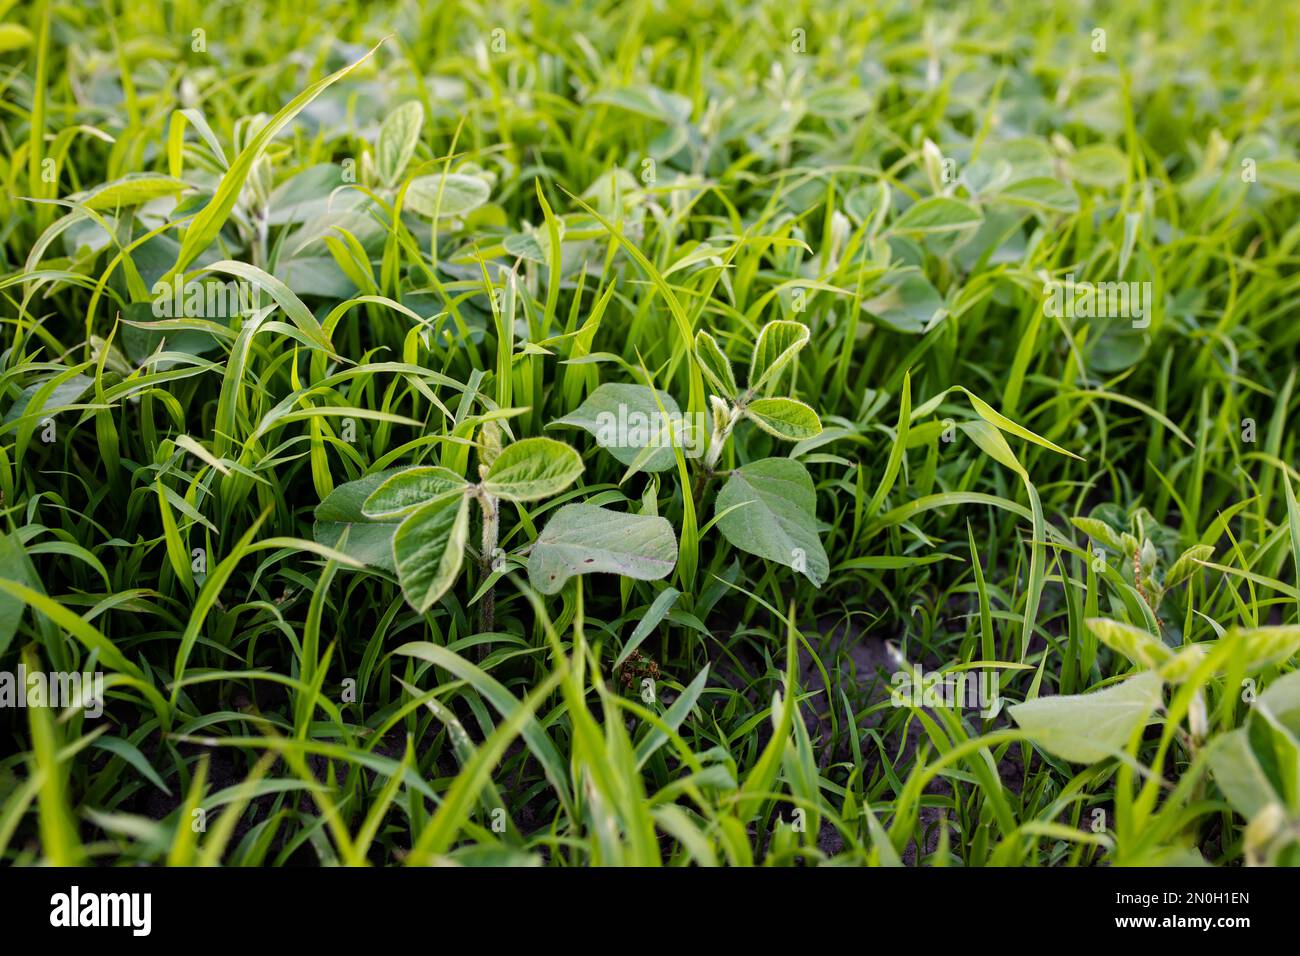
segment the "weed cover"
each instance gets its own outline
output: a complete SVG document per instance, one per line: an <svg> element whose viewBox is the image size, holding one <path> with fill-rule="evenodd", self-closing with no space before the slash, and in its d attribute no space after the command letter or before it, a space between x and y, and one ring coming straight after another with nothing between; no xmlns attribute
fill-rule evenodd
<svg viewBox="0 0 1300 956"><path fill-rule="evenodd" d="M0 861L7 865L512 865L1233 866L1300 862L1300 524L1296 371L1300 345L1299 6L1218 4L695 2L124 3L0 2Z"/></svg>

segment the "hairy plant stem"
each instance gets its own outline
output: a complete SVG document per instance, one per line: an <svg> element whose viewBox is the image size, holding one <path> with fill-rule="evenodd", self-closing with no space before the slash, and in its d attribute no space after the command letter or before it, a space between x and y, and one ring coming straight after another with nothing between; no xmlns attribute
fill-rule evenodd
<svg viewBox="0 0 1300 956"><path fill-rule="evenodd" d="M482 490L478 496L482 517L482 531L480 561L481 579L486 580L493 571L493 563L498 541L499 517L499 503L497 497ZM482 596L480 607L480 629L485 632L494 630L494 614L495 610L494 587L489 587Z"/></svg>

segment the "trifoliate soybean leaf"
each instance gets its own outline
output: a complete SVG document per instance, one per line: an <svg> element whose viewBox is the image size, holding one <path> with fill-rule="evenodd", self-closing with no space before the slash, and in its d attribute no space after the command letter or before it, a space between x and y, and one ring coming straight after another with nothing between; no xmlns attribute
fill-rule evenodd
<svg viewBox="0 0 1300 956"><path fill-rule="evenodd" d="M592 435L600 446L608 451L623 465L632 465L646 448L656 448L641 464L641 470L655 472L674 467L676 460L671 441L675 439L679 447L688 451L704 438L687 429L678 405L667 392L656 392L665 412L660 412L655 391L647 386L607 382L596 388L576 410L553 423L581 428Z"/></svg>
<svg viewBox="0 0 1300 956"><path fill-rule="evenodd" d="M529 556L528 572L531 585L544 594L556 594L570 577L594 572L613 573L639 580L662 579L672 572L677 556L677 543L671 524L662 517L623 513L585 504L572 504L559 508L538 537Z"/></svg>
<svg viewBox="0 0 1300 956"><path fill-rule="evenodd" d="M411 181L405 194L404 207L422 216L443 218L463 215L486 203L490 195L490 189L485 181L475 176L451 173L446 175L438 174L423 176Z"/></svg>
<svg viewBox="0 0 1300 956"><path fill-rule="evenodd" d="M446 494L464 490L468 484L464 478L449 469L439 466L423 466L400 471L385 480L363 503L361 512L371 519L392 518L407 514L433 499Z"/></svg>
<svg viewBox="0 0 1300 956"><path fill-rule="evenodd" d="M393 539L393 555L400 584L408 603L420 613L429 609L452 585L461 567L468 538L469 497L465 495L448 495L429 502L407 516L398 527Z"/></svg>
<svg viewBox="0 0 1300 956"><path fill-rule="evenodd" d="M763 387L775 379L777 375L809 341L809 329L800 322L777 320L768 323L761 329L755 344L749 375L749 390L757 395Z"/></svg>
<svg viewBox="0 0 1300 956"><path fill-rule="evenodd" d="M94 210L110 210L135 206L165 196L177 193L186 185L179 180L157 173L131 173L121 178L73 196L69 199Z"/></svg>
<svg viewBox="0 0 1300 956"><path fill-rule="evenodd" d="M745 409L746 415L760 427L774 436L789 441L802 441L820 434L822 427L817 413L806 404L790 398L777 397L756 399L750 402Z"/></svg>
<svg viewBox="0 0 1300 956"><path fill-rule="evenodd" d="M983 219L981 212L970 204L950 197L931 197L909 207L892 225L891 231L897 233L941 233L959 230L978 225Z"/></svg>
<svg viewBox="0 0 1300 956"><path fill-rule="evenodd" d="M695 336L695 353L703 375L716 392L722 397L730 399L737 395L738 389L731 363L712 335L701 329Z"/></svg>
<svg viewBox="0 0 1300 956"><path fill-rule="evenodd" d="M313 537L316 542L342 550L346 554L369 565L394 572L392 541L398 525L397 521L376 521L369 518L362 511L363 504L386 480L405 469L388 469L338 486L315 508ZM346 530L346 542L342 537Z"/></svg>
<svg viewBox="0 0 1300 956"><path fill-rule="evenodd" d="M735 547L801 572L819 588L829 574L829 562L818 536L815 512L816 494L811 477L802 464L789 458L767 458L747 464L733 471L717 497L714 511L722 516L717 524L725 538Z"/></svg>
<svg viewBox="0 0 1300 956"><path fill-rule="evenodd" d="M882 280L882 290L874 297L861 303L861 308L874 317L877 323L898 332L908 334L918 334L924 331L945 307L943 298L923 274L917 271L909 271L895 274Z"/></svg>
<svg viewBox="0 0 1300 956"><path fill-rule="evenodd" d="M1048 177L1038 177L1011 184L1000 191L991 201L1027 207L1039 212L1056 213L1070 213L1078 211L1078 196L1070 186Z"/></svg>
<svg viewBox="0 0 1300 956"><path fill-rule="evenodd" d="M1086 694L1046 697L1011 706L1009 712L1016 722L1036 744L1048 752L1070 762L1088 764L1100 761L1123 749L1136 729L1146 723L1155 707L1160 703L1162 683L1157 674L1146 671L1107 689Z"/></svg>
<svg viewBox="0 0 1300 956"><path fill-rule="evenodd" d="M1134 663L1146 669L1153 670L1159 669L1174 656L1174 652L1159 639L1141 628L1121 622L1104 618L1088 618L1086 624L1102 643Z"/></svg>
<svg viewBox="0 0 1300 956"><path fill-rule="evenodd" d="M510 445L503 449L492 465L482 483L485 490L498 497L517 502L530 501L552 496L567 488L583 471L582 459L573 448L561 442L546 438L528 438Z"/></svg>
<svg viewBox="0 0 1300 956"><path fill-rule="evenodd" d="M421 102L412 100L398 107L389 114L381 128L376 149L376 167L381 180L390 187L396 184L415 151L424 121L424 111Z"/></svg>

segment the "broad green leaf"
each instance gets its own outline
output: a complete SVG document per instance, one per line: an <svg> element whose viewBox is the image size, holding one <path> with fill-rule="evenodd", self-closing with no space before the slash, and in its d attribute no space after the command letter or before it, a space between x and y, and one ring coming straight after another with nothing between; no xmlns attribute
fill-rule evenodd
<svg viewBox="0 0 1300 956"><path fill-rule="evenodd" d="M1103 520L1087 517L1070 517L1070 522L1094 540L1102 544L1117 554L1124 554L1124 549L1120 534Z"/></svg>
<svg viewBox="0 0 1300 956"><path fill-rule="evenodd" d="M593 435L598 445L611 453L621 464L630 466L641 456L644 449L652 447L656 449L640 463L641 470L655 472L674 467L676 462L671 438L689 455L692 448L705 439L688 428L674 399L667 392L657 391L657 397L663 408L663 415L656 401L656 392L648 386L607 382L596 388L578 408L552 424L578 427Z"/></svg>
<svg viewBox="0 0 1300 956"><path fill-rule="evenodd" d="M398 181L415 151L424 121L423 105L418 101L412 100L398 107L389 114L381 127L376 150L376 163L378 174L385 185L392 186Z"/></svg>
<svg viewBox="0 0 1300 956"><path fill-rule="evenodd" d="M490 195L490 189L483 179L470 175L453 173L426 175L411 181L405 194L404 207L418 214L430 218L436 216L440 218L461 216L486 203Z"/></svg>
<svg viewBox="0 0 1300 956"><path fill-rule="evenodd" d="M69 198L93 210L111 210L139 205L161 197L180 192L186 186L182 181L157 173L132 173Z"/></svg>
<svg viewBox="0 0 1300 956"><path fill-rule="evenodd" d="M574 482L583 471L582 459L573 448L561 442L547 438L528 438L507 446L496 458L482 482L483 488L491 494L507 500L519 502L536 500L556 495Z"/></svg>
<svg viewBox="0 0 1300 956"><path fill-rule="evenodd" d="M745 414L760 427L774 436L789 441L799 441L819 435L822 430L821 422L816 412L806 404L793 399L776 397L755 399L745 407Z"/></svg>
<svg viewBox="0 0 1300 956"><path fill-rule="evenodd" d="M299 171L276 187L268 198L268 225L304 224L319 219L326 219L331 227L338 226L347 227L354 219L366 215L360 212L344 218L343 213L355 210L367 203L367 196L357 188L342 188L346 182L343 169L338 163L321 163ZM313 235L299 230L286 240L286 248L296 256L306 244L303 240Z"/></svg>
<svg viewBox="0 0 1300 956"><path fill-rule="evenodd" d="M1248 820L1269 804L1279 800L1273 783L1255 755L1249 731L1243 727L1218 736L1209 743L1207 757L1211 774L1231 806Z"/></svg>
<svg viewBox="0 0 1300 956"><path fill-rule="evenodd" d="M911 232L918 233L940 233L959 230L978 225L983 219L981 212L966 202L948 197L933 197L917 203L907 209L892 225L891 231L895 233Z"/></svg>
<svg viewBox="0 0 1300 956"><path fill-rule="evenodd" d="M749 391L757 395L763 387L774 379L777 375L809 341L810 333L808 328L801 323L787 320L778 320L767 323L761 330L755 344L749 375Z"/></svg>
<svg viewBox="0 0 1300 956"><path fill-rule="evenodd" d="M28 557L16 534L0 534L0 577L16 582L30 588L40 590L40 584L34 581ZM0 654L4 653L15 634L25 608L25 602L7 593L0 593Z"/></svg>
<svg viewBox="0 0 1300 956"><path fill-rule="evenodd" d="M816 495L811 477L801 463L788 458L769 458L750 463L733 471L717 497L714 510L720 516L718 527L726 539L737 548L800 571L819 588L829 574L829 562L818 535L815 511Z"/></svg>
<svg viewBox="0 0 1300 956"><path fill-rule="evenodd" d="M410 514L399 526L393 539L393 556L400 584L408 602L421 614L433 606L452 585L461 567L468 539L469 521L469 497L464 495L449 495L430 502Z"/></svg>
<svg viewBox="0 0 1300 956"><path fill-rule="evenodd" d="M337 548L346 554L369 565L391 571L396 570L393 560L392 541L398 526L398 521L376 521L369 518L362 511L363 504L386 480L405 469L389 469L338 486L315 508L313 537L318 543Z"/></svg>
<svg viewBox="0 0 1300 956"><path fill-rule="evenodd" d="M1191 678L1205 658L1206 653L1202 646L1197 644L1190 644L1181 648L1159 668L1159 675L1166 683L1175 684L1182 683Z"/></svg>
<svg viewBox="0 0 1300 956"><path fill-rule="evenodd" d="M1102 643L1134 663L1149 670L1159 669L1174 657L1174 652L1160 640L1144 630L1135 626L1106 618L1088 618L1086 624Z"/></svg>
<svg viewBox="0 0 1300 956"><path fill-rule="evenodd" d="M696 333L695 344L695 353L704 377L720 396L730 399L735 398L739 391L730 362L713 337L707 331L701 330Z"/></svg>
<svg viewBox="0 0 1300 956"><path fill-rule="evenodd" d="M76 404L94 384L94 379L84 375L79 374L71 376L54 387L36 407L29 407L39 392L47 387L50 383L48 379L28 386L22 391L7 412L4 418L6 424L24 416L48 410L52 412Z"/></svg>
<svg viewBox="0 0 1300 956"><path fill-rule="evenodd" d="M1157 674L1145 671L1115 686L1087 694L1044 697L1009 707L1009 713L1034 742L1048 752L1070 762L1088 764L1104 760L1124 748L1136 729L1146 723L1155 707L1160 703L1162 683Z"/></svg>
<svg viewBox="0 0 1300 956"><path fill-rule="evenodd" d="M1105 143L1097 143L1080 148L1069 160L1069 169L1074 179L1086 185L1102 188L1112 189L1123 185L1127 178L1129 165L1127 157L1113 145Z"/></svg>
<svg viewBox="0 0 1300 956"><path fill-rule="evenodd" d="M439 466L423 466L400 471L387 479L366 499L362 507L363 514L372 519L391 518L407 514L433 499L451 493L464 490L468 485L465 479L449 469Z"/></svg>
<svg viewBox="0 0 1300 956"><path fill-rule="evenodd" d="M882 279L880 291L870 299L861 302L861 309L871 315L878 324L903 334L917 334L923 332L946 307L944 300L925 275L915 270L897 273Z"/></svg>
<svg viewBox="0 0 1300 956"><path fill-rule="evenodd" d="M1000 191L994 198L999 202L1028 207L1041 212L1058 213L1069 213L1078 211L1079 203L1077 193L1069 186L1049 177L1038 177L1017 182Z"/></svg>
<svg viewBox="0 0 1300 956"><path fill-rule="evenodd" d="M538 537L529 555L528 572L531 585L544 594L558 593L571 576L597 572L612 573L639 580L659 580L671 573L677 558L677 542L671 525L663 517L623 513L585 504L569 504L559 509Z"/></svg>

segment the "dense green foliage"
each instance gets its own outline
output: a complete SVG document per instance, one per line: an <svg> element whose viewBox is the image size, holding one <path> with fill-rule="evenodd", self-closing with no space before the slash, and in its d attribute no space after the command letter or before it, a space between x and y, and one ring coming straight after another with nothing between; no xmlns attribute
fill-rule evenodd
<svg viewBox="0 0 1300 956"><path fill-rule="evenodd" d="M1300 508L1296 505L1300 88L1296 5L1003 3L597 3L11 3L0 2L0 495L0 675L103 673L103 700L0 702L0 860L29 863L373 863L1055 865L1295 862L1300 852Z"/></svg>

